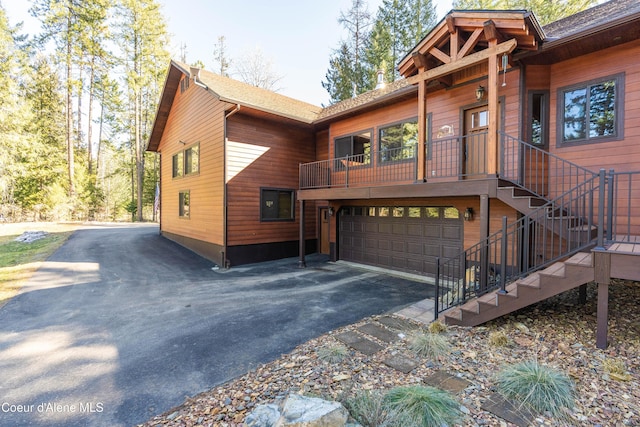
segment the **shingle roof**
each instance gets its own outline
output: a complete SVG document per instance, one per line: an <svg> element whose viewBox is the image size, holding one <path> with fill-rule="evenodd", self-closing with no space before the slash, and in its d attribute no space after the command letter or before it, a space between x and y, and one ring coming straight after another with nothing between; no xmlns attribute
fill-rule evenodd
<svg viewBox="0 0 640 427"><path fill-rule="evenodd" d="M391 83L387 83L384 88L368 91L356 97L344 100L324 108L318 116L317 120L322 120L339 114L344 112L353 110L364 105L373 103L381 99L400 91L408 86L410 86L406 79L401 79Z"/></svg>
<svg viewBox="0 0 640 427"><path fill-rule="evenodd" d="M199 70L198 80L202 83L222 101L238 104L291 119L310 124L316 119L323 108L254 86L204 70ZM175 61L171 61L188 74L192 74L192 69L188 65Z"/></svg>
<svg viewBox="0 0 640 427"><path fill-rule="evenodd" d="M543 27L547 40L570 37L571 36L605 24L609 24L613 21L630 16L636 13L640 13L640 2L637 0L612 0L607 2L582 11L570 16L548 24Z"/></svg>

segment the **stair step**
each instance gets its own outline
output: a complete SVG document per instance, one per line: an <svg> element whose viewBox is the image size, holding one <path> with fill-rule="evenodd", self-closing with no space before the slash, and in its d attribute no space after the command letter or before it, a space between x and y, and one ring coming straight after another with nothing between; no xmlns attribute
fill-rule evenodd
<svg viewBox="0 0 640 427"><path fill-rule="evenodd" d="M534 273L524 278L517 280L516 283L520 285L538 289L540 288L540 282L539 275Z"/></svg>
<svg viewBox="0 0 640 427"><path fill-rule="evenodd" d="M539 272L539 275L544 276L551 276L555 277L564 278L565 276L565 264L562 262L557 262L543 270Z"/></svg>
<svg viewBox="0 0 640 427"><path fill-rule="evenodd" d="M477 300L471 300L459 308L461 308L463 319L465 315L465 312L475 314L479 314L480 310L480 308Z"/></svg>
<svg viewBox="0 0 640 427"><path fill-rule="evenodd" d="M587 252L578 252L572 256L572 257L565 261L565 265L574 265L578 266L591 267L593 264L593 258L591 253Z"/></svg>

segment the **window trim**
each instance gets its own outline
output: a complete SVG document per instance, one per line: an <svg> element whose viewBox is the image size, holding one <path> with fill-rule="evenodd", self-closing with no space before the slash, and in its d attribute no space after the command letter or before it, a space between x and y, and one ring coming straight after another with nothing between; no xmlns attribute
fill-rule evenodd
<svg viewBox="0 0 640 427"><path fill-rule="evenodd" d="M419 118L416 116L404 119L394 122L385 124L377 127L377 137L376 146L378 153L376 161L381 165L395 164L401 162L409 162L417 159L418 141ZM381 134L383 130L388 129L395 126L402 125L407 123L413 123L417 126L416 131L416 143L413 145L414 149L414 156L406 158L399 159L395 159L384 160L382 157L383 150L382 147L382 136ZM404 148L404 144L402 146L398 148Z"/></svg>
<svg viewBox="0 0 640 427"><path fill-rule="evenodd" d="M260 187L260 222L295 222L295 189L285 188ZM291 197L291 214L289 218L265 218L265 213L264 208L266 200L265 199L265 192L267 191L285 192L290 193ZM279 212L279 205L277 209Z"/></svg>
<svg viewBox="0 0 640 427"><path fill-rule="evenodd" d="M612 75L605 76L558 88L556 94L556 108L557 112L556 117L557 122L556 129L556 147L566 147L597 143L624 140L624 114L625 72ZM614 135L591 137L588 134L588 125L587 128L587 134L586 138L564 141L564 128L565 92L580 89L587 89L592 86L611 80L615 82L615 98L614 105L615 119L614 128Z"/></svg>

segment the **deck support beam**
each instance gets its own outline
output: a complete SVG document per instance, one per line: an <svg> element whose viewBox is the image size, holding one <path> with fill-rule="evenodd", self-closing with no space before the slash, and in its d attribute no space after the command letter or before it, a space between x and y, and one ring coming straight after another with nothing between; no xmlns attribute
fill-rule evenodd
<svg viewBox="0 0 640 427"><path fill-rule="evenodd" d="M300 223L299 232L299 260L298 265L301 269L306 267L305 253L306 251L305 232L305 200L299 200L300 211L299 218Z"/></svg>
<svg viewBox="0 0 640 427"><path fill-rule="evenodd" d="M597 321L596 344L597 348L606 349L608 342L608 302L609 286L611 279L611 254L606 252L606 250L597 250L593 250L594 274L594 280L598 283L597 304Z"/></svg>

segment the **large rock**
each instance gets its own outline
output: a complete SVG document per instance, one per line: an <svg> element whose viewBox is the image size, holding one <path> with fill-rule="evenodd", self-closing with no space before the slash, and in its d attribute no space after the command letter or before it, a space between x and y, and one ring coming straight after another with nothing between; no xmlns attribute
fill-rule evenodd
<svg viewBox="0 0 640 427"><path fill-rule="evenodd" d="M340 403L327 401L322 399L303 396L291 393L280 407L273 405L259 405L246 417L245 422L248 427L345 427L348 417L348 412Z"/></svg>

